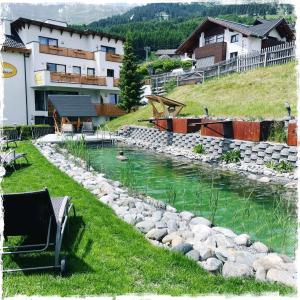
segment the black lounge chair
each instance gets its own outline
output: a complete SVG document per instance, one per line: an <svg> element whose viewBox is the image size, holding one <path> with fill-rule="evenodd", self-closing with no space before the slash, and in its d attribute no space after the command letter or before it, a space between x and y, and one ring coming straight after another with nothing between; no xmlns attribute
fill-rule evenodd
<svg viewBox="0 0 300 300"><path fill-rule="evenodd" d="M25 159L27 164L28 164L27 154L25 153L16 153L15 150L10 150L10 151L0 156L0 160L1 164L5 167L12 167L15 171L15 165L17 160L22 158Z"/></svg>
<svg viewBox="0 0 300 300"><path fill-rule="evenodd" d="M92 135L94 134L94 130L92 122L83 122L82 129L82 134Z"/></svg>
<svg viewBox="0 0 300 300"><path fill-rule="evenodd" d="M13 236L25 236L30 239L35 241L32 245L4 246L1 251L3 255L12 255L28 253L34 253L46 251L50 246L54 246L54 264L45 266L36 266L14 269L3 269L3 272L10 272L49 269L60 270L62 276L66 271L66 259L60 257L61 247L64 233L68 219L68 214L72 206L69 197L55 198L51 198L47 189L41 191L7 194L3 194L4 220L4 237ZM75 210L73 206L74 214L75 216Z"/></svg>
<svg viewBox="0 0 300 300"><path fill-rule="evenodd" d="M11 129L13 130L7 130L5 131L1 130L0 135L2 136L1 139L1 143L5 143L7 148L9 148L9 144L12 143L13 143L16 148L17 146L17 141L20 141L21 139L21 134L19 135L17 130L15 129Z"/></svg>

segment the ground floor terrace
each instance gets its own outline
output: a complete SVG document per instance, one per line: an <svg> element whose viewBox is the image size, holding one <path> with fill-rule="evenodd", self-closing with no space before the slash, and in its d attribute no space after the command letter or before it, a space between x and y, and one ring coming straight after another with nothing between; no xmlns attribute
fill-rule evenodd
<svg viewBox="0 0 300 300"><path fill-rule="evenodd" d="M70 217L70 230L64 241L63 249L68 253L68 271L67 276L61 277L52 272L39 272L4 274L4 296L20 294L33 295L97 295L101 294L114 295L134 293L143 294L195 295L204 294L259 294L267 292L277 292L281 294L287 294L295 292L292 288L280 284L256 281L252 278L224 278L220 273L212 274L201 268L197 262L180 253L156 246L149 242L139 230L119 218L114 210L99 200L99 194L92 193L85 183L80 184L77 179L79 175L87 179L89 172L76 167L80 174L68 175L62 171L65 167L74 167L74 162L68 160L55 165L48 161L30 141L18 142L17 152L24 152L28 153L29 165L21 165L15 172L9 172L3 182L3 189L5 193L37 190L47 187L53 196L71 196L77 212L76 217ZM44 263L51 258L49 252L42 255L26 255L22 260L5 257L4 262L6 267L23 266L33 262L37 264ZM122 194L122 185L108 180L109 185L115 188L114 193L118 191ZM94 160L95 171L99 166L99 161ZM57 151L56 146L43 154ZM106 171L111 161L107 164L101 171Z"/></svg>

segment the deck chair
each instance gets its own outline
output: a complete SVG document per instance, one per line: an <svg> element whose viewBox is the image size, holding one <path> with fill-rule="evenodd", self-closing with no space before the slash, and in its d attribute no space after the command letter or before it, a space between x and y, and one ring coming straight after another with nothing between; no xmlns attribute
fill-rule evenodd
<svg viewBox="0 0 300 300"><path fill-rule="evenodd" d="M83 122L82 129L82 134L92 135L94 134L93 123L91 122Z"/></svg>
<svg viewBox="0 0 300 300"><path fill-rule="evenodd" d="M17 141L20 141L21 139L21 134L19 135L17 130L9 130L7 131L3 131L3 135L1 139L2 141L6 143L6 147L9 148L9 144L12 143L13 143L16 148L17 146Z"/></svg>
<svg viewBox="0 0 300 300"><path fill-rule="evenodd" d="M3 272L10 272L36 270L49 269L60 270L62 276L66 271L66 259L61 257L61 247L64 233L68 219L68 214L72 206L69 197L55 198L51 198L46 187L44 190L31 192L7 194L3 194L4 220L4 237L13 236L25 236L30 239L34 238L35 244L12 246L6 246L2 248L1 255L13 255L29 253L36 253L46 251L50 246L54 246L54 261L53 265L41 266L33 266L24 268L12 269L4 269ZM74 214L75 216L75 210L73 206Z"/></svg>
<svg viewBox="0 0 300 300"><path fill-rule="evenodd" d="M28 164L27 154L25 153L16 153L14 149L6 153L5 153L0 156L0 160L1 164L5 167L11 167L15 170L16 170L15 166L17 160L22 158L25 159L27 164Z"/></svg>
<svg viewBox="0 0 300 300"><path fill-rule="evenodd" d="M74 132L73 124L62 124L61 128L61 132L64 134L71 134L71 136Z"/></svg>

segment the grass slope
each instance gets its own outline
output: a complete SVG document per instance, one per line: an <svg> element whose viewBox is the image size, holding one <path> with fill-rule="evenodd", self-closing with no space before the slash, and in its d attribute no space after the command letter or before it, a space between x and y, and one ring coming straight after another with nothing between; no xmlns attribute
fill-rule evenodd
<svg viewBox="0 0 300 300"><path fill-rule="evenodd" d="M292 113L296 115L296 71L294 61L287 64L258 69L239 74L233 74L222 77L209 80L201 85L187 85L175 88L167 97L183 102L187 105L182 111L182 115L190 115L192 116L203 115L203 107L207 106L209 110L209 114L213 116L225 116L255 118L278 118L283 117L287 114L283 104L287 99L291 105ZM114 130L123 125L139 124L141 125L146 123L138 123L138 119L144 119L152 116L152 112L150 107L146 106L137 111L113 120L107 123L110 129Z"/></svg>
<svg viewBox="0 0 300 300"><path fill-rule="evenodd" d="M270 291L278 291L282 294L291 293L292 289L276 284L258 283L251 279L224 279L220 275L216 276L210 274L199 268L195 262L189 260L181 255L155 247L146 241L143 235L129 225L117 218L111 209L101 203L89 192L47 161L30 142L20 142L18 151L27 152L29 157L30 165L22 168L4 178L3 188L5 192L16 192L37 190L47 186L52 196L68 195L72 197L77 213L77 218L71 218L69 235L64 246L70 249L68 258L69 276L63 278L51 272L41 272L4 274L4 296L20 294L53 295L84 295L107 294L146 293L179 295L192 294L223 293L229 294L252 293L260 293ZM27 258L26 262L43 264L50 257L46 255L42 256L39 255ZM5 256L4 267L14 266L16 262ZM22 260L18 260L20 267Z"/></svg>

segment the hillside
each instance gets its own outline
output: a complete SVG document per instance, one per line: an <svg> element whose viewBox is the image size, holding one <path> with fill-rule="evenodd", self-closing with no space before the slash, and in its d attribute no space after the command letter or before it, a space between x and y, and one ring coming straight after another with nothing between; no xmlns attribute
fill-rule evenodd
<svg viewBox="0 0 300 300"><path fill-rule="evenodd" d="M145 55L144 46L150 46L152 51L159 49L173 49L179 46L203 20L206 16L216 17L246 24L252 24L257 17L264 17L268 19L278 18L284 16L288 22L294 23L293 9L293 5L283 4L279 4L275 3L254 3L231 5L223 5L208 3L154 3L135 7L123 14L114 16L85 25L77 26L82 29L90 29L103 31L124 36L130 32L133 34L135 54L141 59L145 59Z"/></svg>
<svg viewBox="0 0 300 300"><path fill-rule="evenodd" d="M251 119L254 118L278 118L286 116L286 111L284 107L284 102L287 101L291 104L292 114L296 114L296 109L297 95L295 62L282 65L265 68L261 68L244 73L228 75L223 77L210 80L201 85L188 85L175 88L167 97L184 103L187 105L182 111L182 115L187 116L199 116L204 114L203 107L208 106L210 116L242 117ZM146 105L137 111L118 118L107 123L110 130L115 130L121 126L134 124L139 125L145 125L149 123L139 123L138 119L146 119L152 117L152 111L150 106Z"/></svg>

